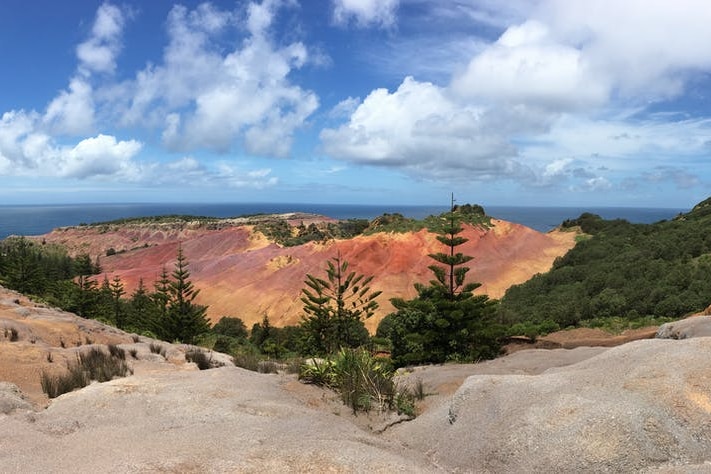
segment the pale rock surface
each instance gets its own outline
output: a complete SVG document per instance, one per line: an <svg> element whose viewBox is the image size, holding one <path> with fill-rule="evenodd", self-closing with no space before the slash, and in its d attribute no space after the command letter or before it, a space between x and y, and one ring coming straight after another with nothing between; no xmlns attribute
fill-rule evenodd
<svg viewBox="0 0 711 474"><path fill-rule="evenodd" d="M656 337L662 339L683 339L697 337L707 337L711 336L711 316L694 316L678 321L666 323L661 326L656 333Z"/></svg>
<svg viewBox="0 0 711 474"><path fill-rule="evenodd" d="M711 351L711 338L699 338L681 341L647 340L625 344L573 365L549 369L538 375L478 375L469 377L449 401L440 404L408 424L394 427L387 433L390 439L402 441L412 448L426 453L433 464L448 471L481 472L635 472L647 469L673 472L681 467L711 468L711 392L711 379L708 368L708 355Z"/></svg>

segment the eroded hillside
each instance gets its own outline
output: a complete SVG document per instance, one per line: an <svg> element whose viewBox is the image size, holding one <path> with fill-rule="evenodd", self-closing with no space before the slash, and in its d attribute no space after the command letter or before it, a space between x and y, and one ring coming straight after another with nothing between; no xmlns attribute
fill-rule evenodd
<svg viewBox="0 0 711 474"><path fill-rule="evenodd" d="M376 316L365 324L373 331L379 320L393 309L389 302L392 297L411 297L415 294L413 284L431 279L429 254L443 249L433 234L427 231L362 235L349 239L334 239L291 247L283 247L268 239L251 225L235 221L226 221L219 224L198 222L169 225L153 223L128 223L120 225L86 226L58 229L40 238L47 242L63 244L72 254L87 253L100 260L103 270L110 279L119 275L130 293L142 278L149 287L156 280L163 266L171 271L179 245L190 262L191 279L201 291L198 302L209 306L208 315L214 322L222 316L240 317L250 326L268 315L273 325L297 324L301 316L300 294L306 274L322 275L327 260L340 253L354 271L375 277L371 287L384 293L379 299L381 306ZM555 232L544 234L518 224L493 219L489 228L465 225L463 236L470 240L459 248L466 254L474 256L470 278L483 284L478 291L498 299L510 285L523 282L535 274L547 271L555 259L573 247L575 234ZM304 221L304 215L289 221L294 226ZM319 220L311 216L311 222Z"/></svg>

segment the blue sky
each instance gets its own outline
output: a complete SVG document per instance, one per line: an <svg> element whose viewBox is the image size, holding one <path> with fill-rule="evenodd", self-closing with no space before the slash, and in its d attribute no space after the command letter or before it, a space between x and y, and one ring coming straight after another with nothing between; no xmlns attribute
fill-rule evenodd
<svg viewBox="0 0 711 474"><path fill-rule="evenodd" d="M0 204L111 202L290 202L377 204L442 204L453 191L459 201L486 205L617 206L687 208L711 195L711 47L711 11L706 0L506 0L302 0L181 2L163 0L118 2L34 0L3 0L0 5Z"/></svg>

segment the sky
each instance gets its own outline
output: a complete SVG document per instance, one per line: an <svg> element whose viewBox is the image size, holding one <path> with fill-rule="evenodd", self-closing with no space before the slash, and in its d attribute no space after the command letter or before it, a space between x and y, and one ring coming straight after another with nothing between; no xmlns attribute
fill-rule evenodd
<svg viewBox="0 0 711 474"><path fill-rule="evenodd" d="M37 0L0 1L0 204L36 204L122 202L271 202L442 205L454 194L457 201L496 206L614 206L688 208L711 195L711 11L706 0L292 0L181 2L163 0L114 2Z"/></svg>

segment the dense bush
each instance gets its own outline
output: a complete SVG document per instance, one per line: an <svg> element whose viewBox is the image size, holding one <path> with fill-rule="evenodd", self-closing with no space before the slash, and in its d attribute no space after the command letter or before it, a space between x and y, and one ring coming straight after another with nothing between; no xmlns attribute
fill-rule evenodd
<svg viewBox="0 0 711 474"><path fill-rule="evenodd" d="M603 318L621 318L627 320L678 318L703 309L711 303L711 237L707 230L711 225L711 213L705 200L691 211L672 220L651 224L632 224L623 220L604 220L593 214L583 214L577 219L564 222L565 227L579 226L592 237L581 241L564 256L557 259L550 272L536 276L527 282L510 288L502 299L498 314L499 319L509 324L526 322L538 324L548 320L562 327L582 325L589 320Z"/></svg>

